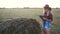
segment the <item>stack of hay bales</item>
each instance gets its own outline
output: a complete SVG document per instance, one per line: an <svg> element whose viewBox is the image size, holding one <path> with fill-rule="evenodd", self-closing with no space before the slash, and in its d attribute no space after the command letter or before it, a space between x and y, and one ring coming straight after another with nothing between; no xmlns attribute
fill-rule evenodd
<svg viewBox="0 0 60 34"><path fill-rule="evenodd" d="M41 34L40 24L34 19L21 18L17 19L5 20L4 22L4 20L0 22L0 34Z"/></svg>

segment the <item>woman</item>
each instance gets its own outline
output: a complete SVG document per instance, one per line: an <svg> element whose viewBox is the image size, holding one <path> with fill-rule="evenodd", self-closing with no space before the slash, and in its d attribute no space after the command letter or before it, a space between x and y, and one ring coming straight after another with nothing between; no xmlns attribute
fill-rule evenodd
<svg viewBox="0 0 60 34"><path fill-rule="evenodd" d="M43 21L43 26L44 34L50 34L51 23L53 20L52 16L53 18L51 11L51 7L50 9L49 5L45 5L44 10Z"/></svg>

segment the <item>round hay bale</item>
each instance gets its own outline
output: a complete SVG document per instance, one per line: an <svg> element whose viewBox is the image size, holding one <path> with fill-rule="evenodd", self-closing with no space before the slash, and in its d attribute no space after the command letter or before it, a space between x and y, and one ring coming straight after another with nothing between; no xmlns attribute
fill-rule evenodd
<svg viewBox="0 0 60 34"><path fill-rule="evenodd" d="M19 19L14 19L2 21L0 25L0 34L41 34L41 30L40 25L35 19L32 19L23 18Z"/></svg>

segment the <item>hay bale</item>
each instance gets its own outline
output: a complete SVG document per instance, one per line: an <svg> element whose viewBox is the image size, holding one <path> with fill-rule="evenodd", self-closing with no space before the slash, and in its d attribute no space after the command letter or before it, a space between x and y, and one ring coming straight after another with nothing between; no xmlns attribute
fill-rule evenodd
<svg viewBox="0 0 60 34"><path fill-rule="evenodd" d="M20 19L14 19L2 21L0 25L0 34L41 34L40 24L34 19L30 19L22 18Z"/></svg>

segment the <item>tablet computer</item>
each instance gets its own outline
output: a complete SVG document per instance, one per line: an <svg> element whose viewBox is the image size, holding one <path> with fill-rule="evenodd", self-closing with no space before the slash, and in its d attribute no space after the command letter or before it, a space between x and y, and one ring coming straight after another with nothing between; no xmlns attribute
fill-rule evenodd
<svg viewBox="0 0 60 34"><path fill-rule="evenodd" d="M43 20L43 15L38 16Z"/></svg>

